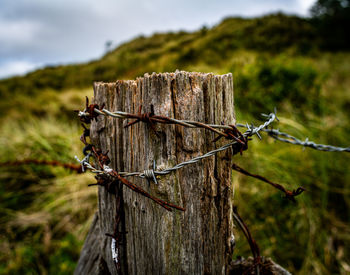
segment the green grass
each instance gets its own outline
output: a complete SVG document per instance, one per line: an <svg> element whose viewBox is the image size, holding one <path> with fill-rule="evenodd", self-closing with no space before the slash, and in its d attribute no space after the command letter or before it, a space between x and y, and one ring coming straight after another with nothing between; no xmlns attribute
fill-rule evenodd
<svg viewBox="0 0 350 275"><path fill-rule="evenodd" d="M87 188L87 184L93 182L93 177L87 174L77 175L62 168L29 165L29 166L0 167L0 210L1 214L0 223L0 273L5 274L49 274L53 272L61 274L72 273L79 255L82 243L89 227L92 215L96 209L96 188ZM33 118L21 123L12 121L5 122L1 128L2 135L0 141L2 150L1 161L28 159L58 160L69 163L73 162L73 154L81 152L81 146L78 139L79 133L78 125L65 123L52 118L39 119Z"/></svg>
<svg viewBox="0 0 350 275"><path fill-rule="evenodd" d="M79 137L81 133L79 122L72 110L83 108L85 95L92 96L92 81L134 78L146 72L183 70L222 73L232 72L234 77L236 114L238 122L261 122L260 112L271 112L276 105L281 122L275 126L302 139L307 137L315 142L345 146L349 146L350 119L350 53L342 52L333 53L319 51L318 42L319 38L308 21L295 17L278 14L254 19L228 18L210 30L205 28L193 33L180 32L154 35L150 37L139 37L122 45L99 60L84 64L46 68L24 76L0 81L0 93L3 99L0 103L1 136L0 141L1 153L0 162L33 158L74 162L74 154L80 155L82 147ZM297 198L297 205L285 200L279 192L262 182L233 173L235 188L235 201L243 218L248 224L264 255L269 256L295 274L346 274L350 272L350 226L349 199L350 191L349 154L321 152L285 144L264 136L262 141L254 139L242 157L236 155L235 162L253 173L260 174L291 189L303 186L308 190ZM31 274L72 273L93 214L96 210L96 190L86 186L94 180L91 175L77 175L60 168L30 166L0 167L0 274ZM249 247L237 229L237 248L233 256L250 256Z"/></svg>
<svg viewBox="0 0 350 275"><path fill-rule="evenodd" d="M345 248L349 246L349 227L346 223L349 219L349 200L346 199L350 193L349 174L343 164L350 162L350 156L342 155L335 153L323 153L284 144L267 138L263 141L254 141L248 150L242 158L236 157L237 163L251 171L266 176L273 181L281 183L289 189L295 189L299 186L305 187L307 191L297 198L297 205L283 199L282 194L268 185L253 179L244 177L234 173L236 201L243 216L247 218L251 229L262 250L262 254L272 256L277 262L282 263L291 271L303 274L335 274L345 270L341 265L345 266L350 252ZM311 128L293 121L289 126L290 119L280 115L280 128L301 137L307 136L312 140L316 140L327 143L327 138L323 127ZM245 255L249 255L248 246L239 246L238 250L245 251ZM346 144L346 139L339 138L333 141L339 144Z"/></svg>

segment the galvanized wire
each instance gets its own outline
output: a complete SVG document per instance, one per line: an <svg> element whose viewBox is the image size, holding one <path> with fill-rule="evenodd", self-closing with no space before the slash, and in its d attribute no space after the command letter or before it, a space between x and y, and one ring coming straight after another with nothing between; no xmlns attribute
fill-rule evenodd
<svg viewBox="0 0 350 275"><path fill-rule="evenodd" d="M275 109L274 113L270 113L269 115L261 114L268 119L265 122L257 127L252 124L236 124L236 126L247 128L247 131L242 135L245 137L249 137L256 134L261 139L259 132L265 132L274 139L284 142L311 148L322 151L345 152L350 152L350 147L345 148L329 145L317 144L307 139L303 141L295 137L283 132L281 132L277 129L268 129L268 126L276 119L278 120ZM119 175L123 177L138 176L136 177L144 178L157 184L157 180L156 176L161 176L169 174L188 165L197 163L203 159L213 156L222 151L226 150L238 142L237 141L233 141L221 147L208 152L200 156L195 157L187 161L182 162L172 167L161 170L155 170L155 162L152 169L145 170L141 172L119 172ZM133 118L131 114L125 112L119 111L112 112L105 109L100 110L96 108L93 110L98 114L122 119ZM81 162L76 156L76 158L82 165L83 169L86 168L95 173L108 173L112 171L112 169L105 165L101 171L93 167L89 162L90 155L87 155ZM172 118L167 118L167 120L185 127L194 128L202 127L199 122L187 120L180 120ZM232 127L227 125L205 124L210 127L220 129L232 129ZM90 114L85 111L79 112L78 116L87 116Z"/></svg>
<svg viewBox="0 0 350 275"><path fill-rule="evenodd" d="M129 113L120 111L116 111L112 112L106 109L98 110L100 109L95 108L94 111L98 114L106 116L111 116L111 117L123 119L132 118ZM180 125L191 128L198 128L198 123L197 121L183 120L174 119L174 118L167 117L167 119L175 124L179 124ZM233 129L229 126L225 125L207 124L207 126L209 126L213 128L226 129ZM79 117L87 116L91 115L85 111L80 111L78 114Z"/></svg>
<svg viewBox="0 0 350 275"><path fill-rule="evenodd" d="M182 162L172 167L161 170L155 171L152 169L146 170L142 172L118 172L119 175L123 177L136 176L141 178L145 178L154 181L156 184L156 176L166 175L172 172L182 168L187 165L194 164L206 158L213 156L222 151L229 149L233 145L237 143L237 141L233 141L218 148L208 152L203 155L195 157L187 161ZM263 116L267 117L267 121L259 126L255 128L253 125L249 126L247 131L242 135L245 137L249 137L255 134L257 134L263 129L272 123L276 118L276 116L273 112L268 115L263 114ZM75 157L81 164L95 173L109 173L112 169L105 165L103 170L99 170L93 167L89 162L89 154L83 160L79 160L77 156Z"/></svg>
<svg viewBox="0 0 350 275"><path fill-rule="evenodd" d="M106 109L98 110L100 109L94 108L94 111L98 114L111 117L123 119L132 118L129 113L120 111L116 111L112 112ZM193 128L198 128L198 123L200 122L188 120L181 120L173 118L167 117L167 119L175 124L178 124L186 127ZM227 125L209 124L205 125L209 126L213 128L224 129L233 129L229 126ZM91 115L85 110L84 111L80 111L78 114L79 117L87 116ZM271 115L262 114L263 116L268 117ZM258 126L263 128L267 126L262 125ZM276 116L276 113L273 114ZM260 131L259 129L257 132Z"/></svg>
<svg viewBox="0 0 350 275"><path fill-rule="evenodd" d="M260 130L263 132L266 132L269 136L277 140L287 143L300 146L307 147L317 150L321 151L336 152L350 152L350 147L339 147L331 145L320 144L314 143L316 142L311 141L307 138L303 141L287 133L279 131L279 129L271 129L265 128ZM247 127L247 125L241 124L236 124L236 126L241 127Z"/></svg>
<svg viewBox="0 0 350 275"><path fill-rule="evenodd" d="M265 124L261 125L256 128L253 125L237 123L236 126L240 127L244 127L248 129L248 131L252 131L261 139L259 132L262 131L268 133L268 135L277 140L291 144L310 148L321 151L336 152L350 152L350 147L341 147L330 145L322 144L318 144L312 141L307 138L303 141L293 136L283 132L281 132L277 129L267 129ZM118 111L112 112L105 109L99 110L95 108L94 110L97 114L119 118L123 119L130 118L130 114L124 112ZM189 120L181 120L173 118L168 118L168 120L176 124L191 128L198 128L198 122ZM213 128L222 129L233 129L227 125L209 124L205 124L208 126ZM85 116L90 115L84 111L79 113L79 116ZM276 110L275 113L276 116Z"/></svg>
<svg viewBox="0 0 350 275"><path fill-rule="evenodd" d="M244 127L249 130L246 132L252 131L252 134L256 134L261 139L259 132L262 131L267 133L273 138L280 141L291 144L310 148L321 151L338 152L350 152L350 147L340 147L331 145L319 144L308 140L308 137L303 141L295 137L283 132L281 132L277 129L268 129L265 127L269 124L264 123L258 127L254 127L253 125L237 123L236 126L240 127ZM104 109L100 110L96 108L93 110L98 114L123 119L132 118L129 113L118 111L112 112L108 110ZM175 124L181 125L185 127L194 128L198 128L199 122L188 120L180 120L172 118L166 118ZM222 129L232 129L229 125L205 124L211 128ZM79 112L78 116L87 116L90 114L85 111ZM261 114L267 117L270 115ZM276 109L274 114L276 117Z"/></svg>

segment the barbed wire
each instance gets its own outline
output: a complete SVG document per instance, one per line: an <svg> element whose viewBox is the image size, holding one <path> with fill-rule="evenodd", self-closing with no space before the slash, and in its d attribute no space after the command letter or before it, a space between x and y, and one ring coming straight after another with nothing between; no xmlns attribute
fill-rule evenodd
<svg viewBox="0 0 350 275"><path fill-rule="evenodd" d="M157 183L156 176L160 176L168 174L184 167L188 165L197 163L203 159L213 156L222 151L232 148L232 146L239 143L239 141L243 142L247 142L246 138L258 133L263 129L272 123L276 118L275 113L270 113L269 115L263 114L267 119L264 123L257 127L249 126L248 130L243 134L241 134L244 139L236 140L204 154L193 158L187 161L182 162L172 167L161 170L155 171L155 163L153 169L148 169L141 172L118 172L119 175L125 177L136 176L141 178L145 178L154 182ZM101 174L106 173L110 173L112 169L106 165L103 166L103 170L94 168L89 162L91 155L86 155L82 161L76 155L75 157L79 163L92 171L92 172ZM239 145L242 146L242 144Z"/></svg>
<svg viewBox="0 0 350 275"><path fill-rule="evenodd" d="M268 119L262 124L256 127L252 124L245 124L237 123L236 126L248 128L244 134L240 134L238 130L234 131L236 128L232 125L228 125L206 124L189 120L180 120L167 117L154 115L153 108L151 107L152 111L149 113L141 114L141 105L138 114L131 114L126 112L118 111L112 112L103 108L99 109L97 105L87 105L87 107L83 112L79 111L78 116L94 118L98 115L110 116L116 118L125 119L132 118L136 120L126 125L126 127L130 126L140 121L148 122L150 123L155 122L169 124L176 124L191 128L205 128L219 134L219 138L223 137L230 138L235 140L221 147L208 152L200 156L195 157L187 161L182 162L172 167L161 170L156 170L155 162L153 165L153 169L148 169L141 172L119 172L119 175L126 177L134 176L152 181L157 185L157 176L161 176L166 175L191 164L194 164L204 159L214 155L231 147L239 142L242 144L246 143L245 138L249 137L256 134L261 140L260 131L268 133L268 135L277 140L288 143L312 148L317 150L324 151L350 152L350 148L345 148L329 145L317 144L307 139L302 141L293 136L273 128L269 129L268 127L274 120L278 120L276 114L276 110L268 115L261 114ZM83 167L85 163L89 169L96 173L103 173L111 169L107 166L102 170L97 170L85 161L81 161ZM223 129L223 132L215 129ZM239 136L244 137L243 141ZM95 115L91 113L95 111Z"/></svg>
<svg viewBox="0 0 350 275"><path fill-rule="evenodd" d="M159 170L156 169L155 160L153 163L153 169L149 169L137 172L117 172L105 165L99 170L90 165L88 155L81 161L76 157L81 164L95 173L102 174L106 174L116 173L121 177L128 177L135 176L140 178L144 178L157 184L157 176L161 176L169 174L188 165L194 164L202 160L215 155L220 152L233 147L233 155L247 149L248 138L256 134L261 139L259 132L265 132L270 136L278 140L292 144L304 146L323 151L342 151L349 152L350 148L345 148L328 145L317 144L308 140L302 141L288 134L272 128L268 128L274 120L278 120L275 108L273 113L261 115L267 119L263 124L256 127L252 124L221 125L213 124L207 124L189 120L180 120L154 114L153 106L151 104L151 112L142 114L140 105L138 114L134 114L118 111L112 112L103 108L99 108L96 104L89 105L87 99L85 111L79 111L78 115L83 122L89 123L99 115L110 116L115 118L126 119L131 118L136 119L123 127L128 127L139 122L149 123L155 133L157 134L154 123L175 124L191 128L204 128L220 135L213 140L215 142L223 137L234 140L218 148L201 155L180 163L172 167ZM305 189L301 187L296 190L290 191L286 189L282 186L274 183L261 176L252 174L245 170L235 165L231 168L248 176L255 177L270 184L285 193L286 197L294 201L294 197L302 193ZM81 139L85 145L89 146L85 139L89 134L89 130L84 126L84 132ZM235 127L244 127L248 130L243 134Z"/></svg>
<svg viewBox="0 0 350 275"><path fill-rule="evenodd" d="M107 191L111 192L110 186L115 184L118 181L138 193L151 199L169 211L171 211L170 207L185 211L184 208L174 205L153 196L141 188L128 181L123 177L135 176L149 180L157 184L157 176L166 175L184 167L193 164L217 154L230 148L232 149L232 155L240 153L248 148L249 137L256 135L261 139L259 132L266 130L269 125L277 119L276 112L268 114L261 114L266 118L265 122L257 127L253 125L246 124L247 131L243 134L237 129L235 125L225 125L207 124L194 121L184 120L179 120L163 116L158 116L154 114L153 107L151 104L151 112L142 114L140 105L139 114L131 114L119 111L111 112L102 107L101 109L95 104L88 105L88 97L86 103L86 108L83 112L79 111L78 114L82 122L89 123L99 115L109 116L122 119L131 118L136 120L128 123L125 127L128 127L139 122L144 122L150 125L156 135L158 135L154 125L155 123L176 124L186 127L193 128L205 128L219 135L213 141L215 142L224 137L232 141L220 147L201 155L175 165L175 166L161 170L157 170L155 161L153 161L153 168L139 172L118 172L110 168L108 165L110 161L107 155L100 150L96 149L94 145L87 143L86 138L90 136L90 130L83 125L84 132L80 139L85 145L83 152L85 156L81 161L76 155L75 157L82 167L82 172L86 168L97 174L97 183L93 185L102 185L106 187ZM256 269L256 274L260 273L259 265L261 264L259 249L255 241L251 236L249 230L240 217L237 211L234 210L234 218L241 228L246 236L251 247L254 258L254 265ZM116 214L114 233L105 235L112 237L111 247L112 257L117 267L120 268L119 253L118 242L120 238L120 233L118 229L120 218L120 197L119 199ZM263 177L252 174L234 164L232 168L244 174L255 177L268 183L286 193L292 199L303 191L298 192L285 190L281 185L272 182ZM100 168L98 169L90 164L90 158L94 156Z"/></svg>
<svg viewBox="0 0 350 275"><path fill-rule="evenodd" d="M76 159L82 164L82 169L86 168L100 175L115 175L119 178L129 177L134 176L152 181L157 185L157 176L163 176L171 173L188 165L194 164L202 160L215 155L220 152L232 148L233 150L233 155L247 149L248 138L256 134L261 139L259 132L265 132L270 136L278 140L292 144L304 146L323 151L342 151L349 152L350 148L345 148L328 145L318 144L306 140L302 141L288 134L272 128L268 128L274 120L278 120L275 109L273 113L261 115L267 119L264 123L256 127L252 124L221 125L213 124L207 124L195 121L174 119L164 116L155 115L153 107L151 104L151 112L145 113L141 113L142 106L140 106L137 114L133 114L125 112L119 111L112 112L103 108L99 108L97 104L89 104L88 99L86 101L86 107L84 111L78 111L78 115L83 123L89 123L100 115L108 116L121 119L135 119L123 127L128 127L139 122L144 122L150 124L154 132L158 135L154 125L155 123L172 124L177 124L184 127L195 128L204 128L220 135L213 140L215 142L221 138L231 139L232 141L218 148L201 155L180 163L172 167L163 169L156 169L155 161L153 161L153 168L142 171L134 172L118 172L113 170L105 163L99 167L102 169L97 169L90 164L89 160L91 155L86 153L85 148L93 145L86 143L86 137L89 136L89 130L83 124L84 130L81 140L86 146L83 151L85 156L83 160ZM231 168L244 174L258 178L270 184L284 192L288 198L293 200L295 196L300 194L305 189L301 188L297 190L289 191L280 185L273 183L265 178L258 175L252 174L235 165ZM243 134L235 127L244 127L248 130ZM127 181L127 185L132 189L137 187ZM102 156L107 158L107 154L100 155L95 153L96 157Z"/></svg>
<svg viewBox="0 0 350 275"><path fill-rule="evenodd" d="M155 123L176 124L191 128L204 128L216 133L220 136L230 138L230 133L228 132L216 130L219 129L232 131L233 125L229 125L207 124L195 121L187 120L183 120L162 116L154 115L153 112L149 113L141 114L141 106L140 109L139 114L135 114L119 111L112 112L104 108L98 110L97 105L93 107L93 112L98 115L102 115L122 119L137 119L124 127L128 127L140 121ZM350 147L344 147L322 144L318 144L312 141L307 138L303 141L287 133L279 131L279 129L268 129L264 124L257 127L253 125L237 123L235 126L240 127L244 127L248 129L248 131L253 131L252 134L256 134L261 140L260 131L265 132L271 137L282 142L311 148L319 151L340 152L350 152ZM78 116L81 117L95 117L87 107L84 111L79 111ZM275 108L274 113L278 121ZM265 113L261 115L268 117Z"/></svg>
<svg viewBox="0 0 350 275"><path fill-rule="evenodd" d="M307 138L303 141L287 133L283 132L282 132L278 129L262 129L261 131L265 132L271 137L277 140L287 143L300 146L307 147L317 150L321 151L336 152L350 152L350 147L341 147L330 145L320 144L314 143L316 142L311 141ZM245 125L237 124L238 127L246 127ZM286 138L282 138L281 136L285 137Z"/></svg>
<svg viewBox="0 0 350 275"><path fill-rule="evenodd" d="M291 190L293 191L288 190L283 186L281 184L275 183L264 177L260 175L253 174L249 172L241 167L234 163L233 163L231 168L236 171L245 175L248 176L252 177L269 184L275 188L283 192L284 193L286 198L294 202L296 202L295 197L299 195L305 191L306 190L305 188L300 186L295 190Z"/></svg>
<svg viewBox="0 0 350 275"><path fill-rule="evenodd" d="M173 124L177 124L185 127L192 128L204 128L213 132L217 134L222 137L225 137L229 139L235 139L235 125L226 125L208 124L196 121L186 120L181 120L164 116L154 114L153 105L151 105L151 112L145 113L141 113L142 105L140 105L139 109L138 114L134 114L120 111L116 111L112 112L104 108L100 108L97 104L90 104L87 97L86 103L86 107L84 111L76 111L82 122L89 123L99 115L108 116L121 119L136 119L123 127L128 127L139 122L143 122L150 123L152 128L156 132L154 127L154 123ZM261 138L258 132L269 124L256 127L251 127L247 124L248 131L253 131L252 135L253 134L257 134ZM271 115L261 114L267 118ZM274 114L276 119L276 108ZM216 130L218 129L223 129L224 131Z"/></svg>

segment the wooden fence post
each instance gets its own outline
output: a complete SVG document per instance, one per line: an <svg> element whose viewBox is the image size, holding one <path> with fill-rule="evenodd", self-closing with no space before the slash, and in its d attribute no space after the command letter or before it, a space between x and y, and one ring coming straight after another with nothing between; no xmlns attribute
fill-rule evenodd
<svg viewBox="0 0 350 275"><path fill-rule="evenodd" d="M226 274L228 265L232 257L234 240L232 215L233 189L231 178L231 150L227 150L199 162L185 167L158 179L158 185L136 177L128 179L151 194L164 200L186 208L185 213L177 210L169 212L152 201L132 191L124 186L122 190L122 203L123 213L121 230L126 232L120 251L122 274ZM180 119L184 119L216 124L235 124L232 75L228 74L219 76L211 74L180 72L146 75L134 81L119 81L111 83L95 83L94 88L95 94L93 102L101 106L104 102L106 109L137 113L142 104L142 112L149 112L153 104L155 114ZM112 168L118 171L141 171L151 168L154 160L158 169L163 169L205 153L223 145L226 141L222 139L216 143L211 142L215 137L213 133L202 129L185 128L178 125L156 124L157 136L147 123L138 123L128 128L123 128L126 121L109 117L99 116L96 122L92 122L90 135L93 144L105 151L109 150ZM99 208L82 251L75 274L117 274L112 258L111 249L111 239L104 234L113 232L116 204L115 196L107 192L104 187L99 187Z"/></svg>

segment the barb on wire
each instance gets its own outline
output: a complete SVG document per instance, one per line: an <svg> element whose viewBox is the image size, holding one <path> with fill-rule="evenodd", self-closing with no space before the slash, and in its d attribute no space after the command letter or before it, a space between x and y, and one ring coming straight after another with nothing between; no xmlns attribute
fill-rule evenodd
<svg viewBox="0 0 350 275"><path fill-rule="evenodd" d="M96 120L96 119L98 115L95 111L96 110L94 109L99 110L99 106L96 104L89 104L89 100L87 96L86 97L86 104L84 112L78 111L80 110L75 110L80 118L81 121L88 124L91 123L92 120ZM102 110L104 107L104 103L101 107Z"/></svg>
<svg viewBox="0 0 350 275"><path fill-rule="evenodd" d="M82 142L86 145L83 150L85 158L81 161L76 157L79 162L85 167L98 174L96 177L97 181L96 185L103 185L109 188L114 182L107 177L111 176L134 191L143 195L151 199L169 211L173 208L184 211L184 208L168 203L152 196L141 188L128 181L125 177L132 176L136 176L150 180L151 179L157 184L156 175L165 175L177 170L187 165L193 164L203 159L214 155L229 148L233 148L233 154L240 153L248 148L247 144L250 136L258 134L260 130L266 127L276 119L276 115L273 113L266 115L267 121L258 127L252 126L242 135L235 126L231 125L227 127L223 127L223 125L209 125L198 122L178 120L162 116L155 115L152 106L151 113L141 114L141 106L138 114L131 114L123 112L111 112L102 108L101 109L95 104L90 105L87 97L86 104L86 109L78 114L83 122L89 123L100 114L120 118L133 118L135 120L126 125L127 127L141 121L151 123L154 127L153 123L178 124L186 127L197 128L205 128L219 134L219 137L214 140L215 141L222 137L233 140L235 140L219 148L206 153L202 156L198 156L192 159L178 164L170 168L165 169L161 171L154 171L154 168L140 172L118 172L108 167L109 161L108 155L90 144L86 143L86 138L89 134L88 129L84 126L84 132L81 138ZM91 152L95 157L100 167L98 170L89 163L90 154L87 152ZM220 128L225 130L220 131L214 128Z"/></svg>
<svg viewBox="0 0 350 275"><path fill-rule="evenodd" d="M339 147L331 145L318 144L312 141L309 141L307 137L304 142L303 141L295 137L283 132L281 132L277 129L264 129L264 132L268 133L271 137L277 140L295 145L299 145L305 147L309 147L320 151L339 152L350 152L350 147Z"/></svg>
<svg viewBox="0 0 350 275"><path fill-rule="evenodd" d="M240 152L247 149L247 144L248 140L247 138L257 133L262 129L271 124L275 120L276 116L272 113L268 116L268 120L263 124L256 128L253 126L247 131L243 134L241 134L243 138L240 139L240 141L246 141L243 146L241 142L235 141L231 142L224 145L223 146L208 152L200 156L195 157L187 161L185 161L174 166L169 168L167 168L161 171L154 171L154 175L166 175L183 167L192 164L194 164L201 160L215 155L220 152L228 149L233 147L233 154ZM143 178L146 176L143 172L133 172L129 173L125 172L120 172L124 177L133 176L137 176Z"/></svg>
<svg viewBox="0 0 350 275"><path fill-rule="evenodd" d="M107 187L107 190L109 190L116 180L129 188L134 191L152 200L167 210L171 212L173 207L178 210L185 211L185 209L181 207L167 202L157 198L153 196L141 188L134 184L129 181L123 177L116 171L112 169L107 165L110 161L106 153L102 153L102 150L97 149L93 146L91 146L91 151L95 157L101 169L97 169L89 163L89 155L87 154L84 159L80 161L76 156L76 158L82 165L96 173L98 173L97 177L96 175L97 183L93 185L101 185Z"/></svg>
<svg viewBox="0 0 350 275"><path fill-rule="evenodd" d="M219 135L219 137L224 137L227 139L233 139L237 141L237 130L235 126L231 125L223 125L207 124L195 121L185 120L180 120L164 116L154 114L154 109L152 104L151 107L151 112L145 113L141 113L142 106L140 106L137 114L133 114L125 112L120 111L116 111L112 112L103 108L103 105L100 109L97 104L89 104L89 101L87 97L86 102L86 106L84 111L77 111L81 121L89 123L99 115L110 116L115 118L126 119L136 119L124 126L126 127L131 126L139 122L149 123L154 132L158 135L155 126L156 123L171 124L175 124L191 128L203 128L211 131ZM256 134L259 136L259 132L261 129L253 127L248 129L248 130L252 131L251 135ZM268 115L262 114L270 119L271 115L272 114ZM222 128L224 131L217 130ZM277 115L273 114L275 119ZM262 127L262 128L266 127L268 124Z"/></svg>
<svg viewBox="0 0 350 275"><path fill-rule="evenodd" d="M154 113L154 108L152 104L151 107L151 112L141 114L142 106L141 104L139 107L138 115L137 113L138 118L124 126L124 128L127 128L137 123L142 121L143 122L148 123L151 127L154 133L159 137L159 135L157 131L155 126L155 122L153 121Z"/></svg>
<svg viewBox="0 0 350 275"><path fill-rule="evenodd" d="M316 142L311 141L307 138L303 141L287 133L283 132L282 132L278 129L263 127L263 128L259 130L266 133L273 138L282 142L288 143L293 145L297 145L310 148L321 151L336 152L350 152L350 147L341 147L330 145L320 144L314 143ZM250 127L250 126L246 124L237 123L236 126L239 127L244 127L248 129L249 131ZM276 118L278 121L277 117Z"/></svg>
<svg viewBox="0 0 350 275"><path fill-rule="evenodd" d="M296 202L295 199L295 197L299 195L304 191L305 191L305 188L302 187L298 187L296 190L290 191L286 189L281 185L276 183L274 183L271 181L262 176L253 174L245 170L237 165L233 163L232 165L232 169L245 175L256 178L271 185L276 188L280 190L284 193L286 198L294 202Z"/></svg>
<svg viewBox="0 0 350 275"><path fill-rule="evenodd" d="M84 144L87 146L88 144L86 140L86 138L90 136L90 129L88 129L83 123L81 124L84 130L82 135L81 135L80 139L83 143Z"/></svg>
<svg viewBox="0 0 350 275"><path fill-rule="evenodd" d="M180 120L154 114L153 106L151 104L151 112L141 114L141 105L138 114L133 114L120 111L116 111L112 112L103 108L103 105L100 109L97 104L89 104L88 98L86 102L86 107L84 111L77 111L81 121L89 123L99 115L109 116L122 119L136 119L125 126L126 128L139 122L144 122L150 124L154 132L158 135L154 125L155 123L172 124L177 124L185 127L194 128L203 128L212 131L219 135L214 141L222 137L235 140L236 135L232 135L235 131L235 126L231 125L225 125L207 124L195 121L185 120ZM255 134L261 139L259 132L262 131L268 133L269 135L277 140L295 145L298 145L311 148L322 151L339 152L350 152L350 147L340 147L329 145L318 144L307 139L303 141L286 133L281 132L277 129L269 129L266 127L270 124L263 124L258 127L254 127L253 125L237 123L236 126L247 128L251 135ZM276 108L273 114L275 119L279 121L276 114ZM261 114L268 118L272 115ZM217 130L222 129L223 131Z"/></svg>
<svg viewBox="0 0 350 275"><path fill-rule="evenodd" d="M269 125L276 119L276 115L273 112L268 115L264 115L268 118L266 122L261 125L257 127L251 126L249 128L245 133L241 134L237 129L230 127L229 129L233 131L229 133L234 135L235 139L231 142L224 145L223 146L208 152L200 156L195 157L187 161L185 161L174 166L160 171L148 170L141 172L119 172L117 173L119 177L124 177L136 176L141 178L145 178L149 179L158 176L166 175L184 167L188 165L197 163L203 159L213 156L222 151L232 148L233 150L233 155L239 152L242 153L242 151L247 149L248 137L258 133L260 131L265 127ZM99 173L103 173L104 169L103 165L100 163L100 170L95 168L87 167L94 172ZM101 152L95 152L97 159L101 158ZM89 147L92 145L88 145L84 148L93 149ZM86 156L86 149L84 153Z"/></svg>

